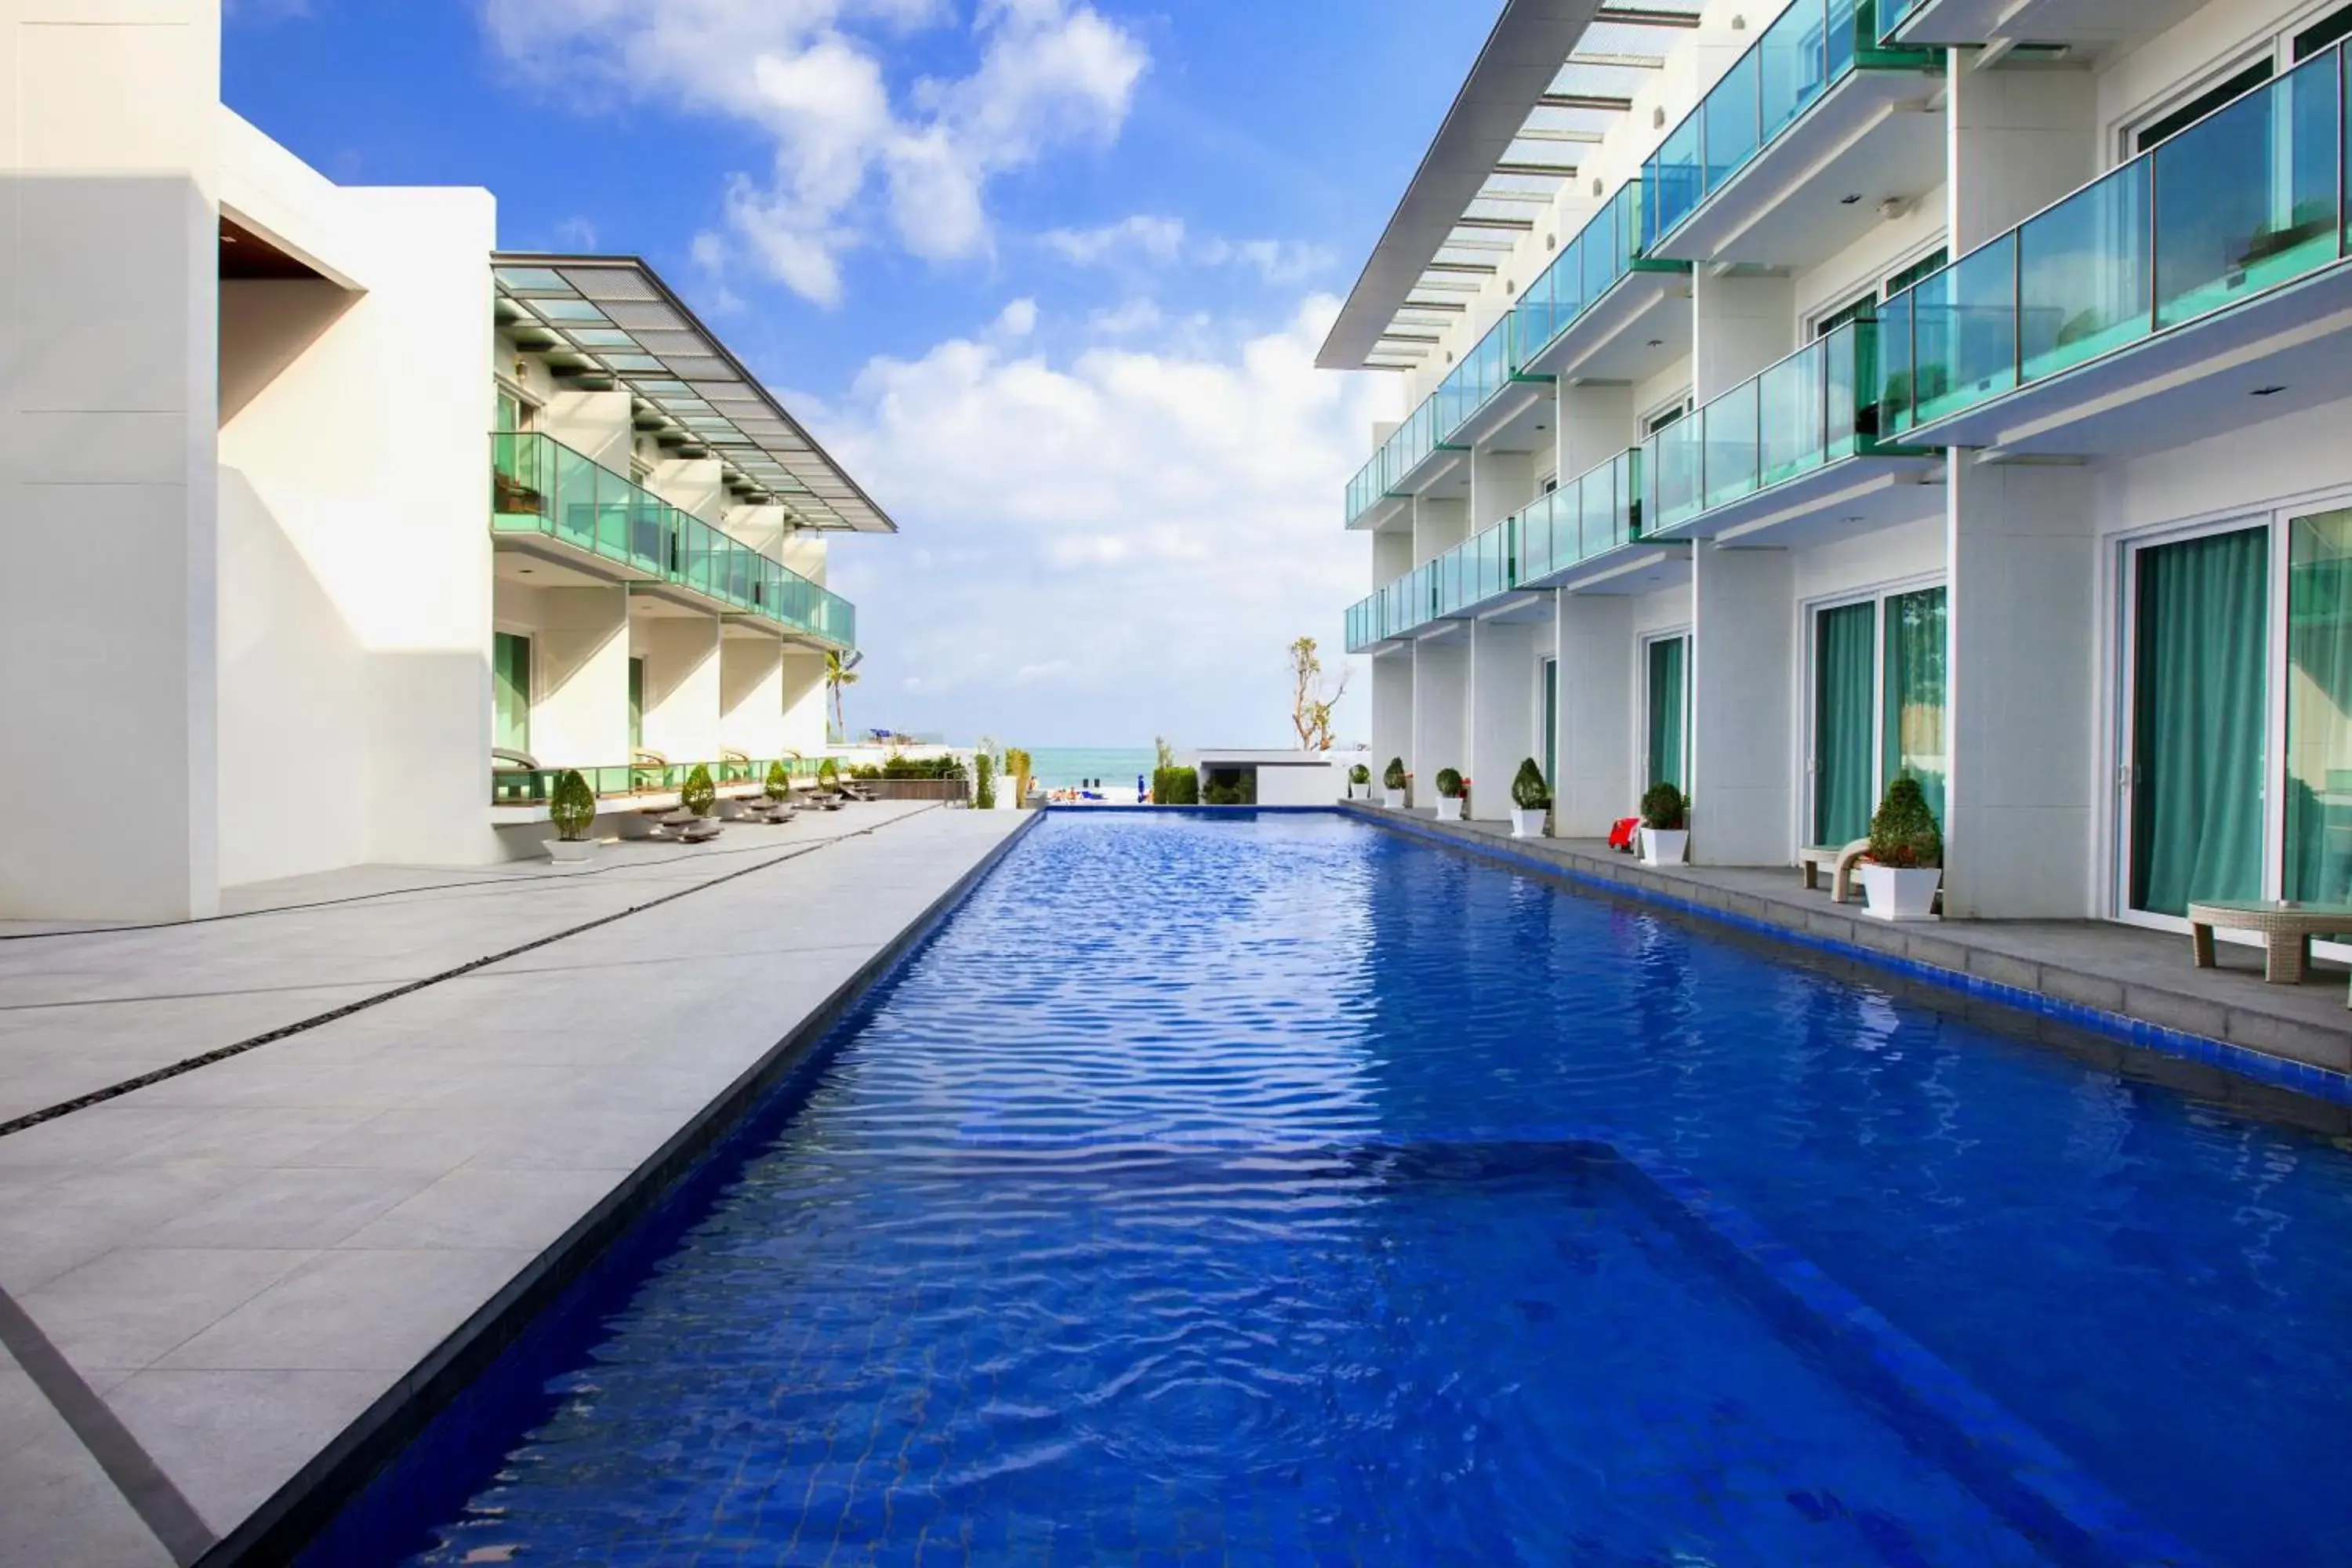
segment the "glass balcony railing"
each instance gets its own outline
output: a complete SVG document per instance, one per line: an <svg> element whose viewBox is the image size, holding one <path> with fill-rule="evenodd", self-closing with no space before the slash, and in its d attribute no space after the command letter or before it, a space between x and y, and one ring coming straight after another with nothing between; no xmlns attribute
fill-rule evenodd
<svg viewBox="0 0 2352 1568"><path fill-rule="evenodd" d="M1878 0L1878 37L1883 40L1891 39L1894 34L1911 15L1924 7L1930 0Z"/></svg>
<svg viewBox="0 0 2352 1568"><path fill-rule="evenodd" d="M1858 68L1927 70L1939 68L1944 56L1937 50L1888 50L1879 45L1878 0L1795 0L1664 140L1644 166L1645 230L1654 242L1664 239L1813 105Z"/></svg>
<svg viewBox="0 0 2352 1568"><path fill-rule="evenodd" d="M1360 653L1384 638L1404 636L1435 620L1465 614L1530 582L1562 571L1636 539L1641 535L1641 453L1629 450L1540 498L1525 511L1496 523L1349 607L1346 616L1347 650Z"/></svg>
<svg viewBox="0 0 2352 1568"><path fill-rule="evenodd" d="M1645 448L1651 485L1651 532L1666 531L1842 458L1878 449L1873 389L1877 386L1874 322L1851 321L1650 437Z"/></svg>
<svg viewBox="0 0 2352 1568"><path fill-rule="evenodd" d="M1349 483L1347 493L1348 521L1351 523L1386 495L1431 453L1445 447L1463 425L1518 376L1520 363L1514 329L1515 316L1507 312Z"/></svg>
<svg viewBox="0 0 2352 1568"><path fill-rule="evenodd" d="M856 611L849 602L544 434L504 432L492 435L492 528L498 533L538 533L689 589L726 605L846 648L856 647Z"/></svg>
<svg viewBox="0 0 2352 1568"><path fill-rule="evenodd" d="M1531 362L1629 273L1647 266L1664 270L1687 271L1687 262L1654 263L1644 255L1648 238L1643 182L1630 180L1558 255L1541 277L1521 295L1515 310L1517 355L1521 363Z"/></svg>
<svg viewBox="0 0 2352 1568"><path fill-rule="evenodd" d="M765 784L772 760L726 760L698 763L633 764L578 768L599 799L675 794L681 790L697 764L709 767L714 784L723 786ZM568 769L546 768L532 770L493 768L491 779L492 804L502 805L537 805L549 804L557 782ZM779 758L788 778L814 778L823 759Z"/></svg>
<svg viewBox="0 0 2352 1568"><path fill-rule="evenodd" d="M2346 114L2347 44L2340 44L2255 89L1904 291L1881 309L1880 427L1890 436L1932 423L2286 285L2352 256L2342 170L2352 165L2352 118Z"/></svg>

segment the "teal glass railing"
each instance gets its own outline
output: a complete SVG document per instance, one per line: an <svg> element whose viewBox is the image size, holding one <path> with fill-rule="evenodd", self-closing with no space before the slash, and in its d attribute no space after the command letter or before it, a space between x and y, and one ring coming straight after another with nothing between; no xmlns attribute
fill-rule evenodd
<svg viewBox="0 0 2352 1568"><path fill-rule="evenodd" d="M1884 41L1891 41L1895 33L1915 13L1924 8L1930 0L1878 0L1878 37Z"/></svg>
<svg viewBox="0 0 2352 1568"><path fill-rule="evenodd" d="M503 432L492 436L492 528L499 533L537 533L688 588L726 605L846 648L856 647L856 611L851 603L544 434Z"/></svg>
<svg viewBox="0 0 2352 1568"><path fill-rule="evenodd" d="M787 758L655 764L617 764L578 769L600 800L674 794L681 790L697 764L709 768L714 784L723 787L764 784L772 762L780 762L788 778L815 777L823 759ZM491 804L502 805L542 805L550 803L557 782L571 769L547 768L530 770L494 767L491 776Z"/></svg>
<svg viewBox="0 0 2352 1568"><path fill-rule="evenodd" d="M1361 653L1383 639L1405 636L1436 620L1472 612L1492 600L1633 541L1642 536L1642 453L1623 452L1542 497L1519 514L1505 519L1350 606L1345 617L1348 651Z"/></svg>
<svg viewBox="0 0 2352 1568"><path fill-rule="evenodd" d="M1874 322L1866 320L1849 322L1650 437L1645 448L1651 482L1650 529L1653 533L1672 529L1842 458L1877 449L1873 389L1878 385Z"/></svg>
<svg viewBox="0 0 2352 1568"><path fill-rule="evenodd" d="M1447 447L1460 427L1519 375L1522 357L1517 352L1514 313L1507 313L1496 322L1349 482L1347 491L1348 521L1351 523L1385 496L1433 451Z"/></svg>
<svg viewBox="0 0 2352 1568"><path fill-rule="evenodd" d="M1879 426L1890 437L1942 419L2287 285L2352 256L2342 171L2352 164L2352 117L2347 117L2347 44L2340 44L2242 97L1895 296L1882 308Z"/></svg>
<svg viewBox="0 0 2352 1568"><path fill-rule="evenodd" d="M1644 166L1645 227L1654 243L1667 238L1711 196L1856 68L1932 70L1941 67L1941 51L1888 49L1880 46L1879 0L1795 0L1659 146Z"/></svg>
<svg viewBox="0 0 2352 1568"><path fill-rule="evenodd" d="M1686 272L1687 262L1654 263L1645 255L1648 237L1643 181L1627 182L1560 251L1536 283L1522 294L1515 310L1517 354L1522 364L1532 362L1630 272L1646 268Z"/></svg>

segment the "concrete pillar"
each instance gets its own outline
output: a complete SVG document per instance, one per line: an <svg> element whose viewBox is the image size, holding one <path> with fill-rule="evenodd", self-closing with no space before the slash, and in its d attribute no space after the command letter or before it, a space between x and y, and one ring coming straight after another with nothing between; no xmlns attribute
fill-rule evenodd
<svg viewBox="0 0 2352 1568"><path fill-rule="evenodd" d="M751 627L724 627L719 647L719 745L755 758L774 757L783 749L783 684L779 639Z"/></svg>
<svg viewBox="0 0 2352 1568"><path fill-rule="evenodd" d="M1479 450L1471 454L1472 494L1469 505L1468 531L1474 535L1525 508L1534 496L1534 455L1528 452Z"/></svg>
<svg viewBox="0 0 2352 1568"><path fill-rule="evenodd" d="M629 475L634 436L630 394L624 391L595 392L567 390L555 393L539 412L537 428L554 440L623 477Z"/></svg>
<svg viewBox="0 0 2352 1568"><path fill-rule="evenodd" d="M1393 530L1372 534L1372 587L1377 589L1409 573L1417 563L1414 556L1414 536L1409 530Z"/></svg>
<svg viewBox="0 0 2352 1568"><path fill-rule="evenodd" d="M1415 757L1415 678L1416 645L1410 644L1380 651L1370 662L1372 689L1372 767L1377 786L1391 759L1402 757L1408 772L1418 772Z"/></svg>
<svg viewBox="0 0 2352 1568"><path fill-rule="evenodd" d="M1559 480L1566 484L1637 444L1636 416L1630 384L1607 384L1561 387L1559 403L1559 419L1556 434Z"/></svg>
<svg viewBox="0 0 2352 1568"><path fill-rule="evenodd" d="M1691 679L1692 860L1701 864L1779 866L1793 863L1796 832L1793 812L1796 659L1793 559L1786 550L1721 550L1702 543L1694 552L1694 623Z"/></svg>
<svg viewBox="0 0 2352 1568"><path fill-rule="evenodd" d="M1693 274L1694 341L1693 374L1695 401L1699 407L1753 377L1787 356L1796 348L1793 280L1783 277L1717 276L1702 267Z"/></svg>
<svg viewBox="0 0 2352 1568"><path fill-rule="evenodd" d="M0 915L153 921L214 913L219 891L216 632L219 0L168 0L95 11L87 0L0 0L0 77L12 93L0 137L8 178L0 183L0 545L11 565L0 579L0 723L9 765L0 769ZM59 832L60 788L92 832Z"/></svg>
<svg viewBox="0 0 2352 1568"><path fill-rule="evenodd" d="M825 683L826 661L824 653L788 644L780 654L780 677L783 719L780 740L782 748L812 759L821 757L826 750L831 709L829 692Z"/></svg>
<svg viewBox="0 0 2352 1568"><path fill-rule="evenodd" d="M1946 915L1955 918L2089 918L2096 912L2098 875L2094 864L2103 795L2093 763L2096 728L2095 677L2103 638L2096 618L2098 559L2089 471L2076 467L1979 465L1960 452L1952 465L1948 502L1948 585L1947 730Z"/></svg>
<svg viewBox="0 0 2352 1568"><path fill-rule="evenodd" d="M628 662L631 651L626 589L614 586L547 589L536 595L539 621L533 634L534 685L531 721L532 754L546 767L617 766L630 761L627 709Z"/></svg>
<svg viewBox="0 0 2352 1568"><path fill-rule="evenodd" d="M1507 820L1511 805L1509 786L1521 762L1541 752L1539 659L1549 652L1555 638L1550 622L1473 622L1470 760L1463 766L1473 781L1472 815L1480 820Z"/></svg>
<svg viewBox="0 0 2352 1568"><path fill-rule="evenodd" d="M642 698L643 735L645 747L674 762L686 763L715 759L720 743L720 623L716 616L639 614L632 616L631 643L634 654L645 659Z"/></svg>
<svg viewBox="0 0 2352 1568"><path fill-rule="evenodd" d="M1601 837L1617 819L1631 814L1639 799L1634 753L1635 640L1632 599L1626 596L1558 595L1557 645L1559 666L1559 778L1555 781L1554 831L1561 837Z"/></svg>
<svg viewBox="0 0 2352 1568"><path fill-rule="evenodd" d="M1443 640L1423 640L1414 646L1412 712L1414 739L1407 764L1413 774L1413 805L1423 807L1434 805L1436 773L1448 766L1469 773L1468 719L1469 699L1469 639L1459 634Z"/></svg>
<svg viewBox="0 0 2352 1568"><path fill-rule="evenodd" d="M720 461L714 458L667 458L655 464L646 478L646 488L665 501L716 527L726 515L726 499Z"/></svg>
<svg viewBox="0 0 2352 1568"><path fill-rule="evenodd" d="M1412 502L1414 565L1424 564L1468 537L1468 506L1464 500L1440 500L1416 497Z"/></svg>
<svg viewBox="0 0 2352 1568"><path fill-rule="evenodd" d="M2088 69L2047 68L1975 69L1973 51L1954 50L1948 83L1947 201L1950 254L1956 258L2008 230L2096 175L2100 163L2095 80Z"/></svg>

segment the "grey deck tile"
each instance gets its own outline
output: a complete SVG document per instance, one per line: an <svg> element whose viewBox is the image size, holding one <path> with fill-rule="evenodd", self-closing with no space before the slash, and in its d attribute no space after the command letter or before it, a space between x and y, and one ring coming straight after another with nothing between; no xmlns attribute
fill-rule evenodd
<svg viewBox="0 0 2352 1568"><path fill-rule="evenodd" d="M238 1184L203 1204L164 1221L140 1240L142 1247L246 1247L311 1249L334 1246L425 1188L434 1179L432 1173L376 1167L272 1169L241 1172Z"/></svg>
<svg viewBox="0 0 2352 1568"><path fill-rule="evenodd" d="M215 1531L226 1533L268 1499L397 1381L396 1373L381 1370L147 1369L112 1386L106 1397L122 1422Z"/></svg>
<svg viewBox="0 0 2352 1568"><path fill-rule="evenodd" d="M500 1249L525 1253L537 1252L557 1238L610 1191L614 1183L610 1171L561 1169L506 1170L468 1166L449 1173L350 1236L340 1245L346 1249Z"/></svg>
<svg viewBox="0 0 2352 1568"><path fill-rule="evenodd" d="M263 1291L311 1256L309 1251L133 1247L111 1250L20 1297L20 1302L60 1352L78 1366L134 1369L150 1364Z"/></svg>
<svg viewBox="0 0 2352 1568"><path fill-rule="evenodd" d="M403 1372L415 1364L530 1261L537 1250L444 1247L404 1249L343 1248L320 1253L162 1359L159 1365L184 1370L285 1370Z"/></svg>

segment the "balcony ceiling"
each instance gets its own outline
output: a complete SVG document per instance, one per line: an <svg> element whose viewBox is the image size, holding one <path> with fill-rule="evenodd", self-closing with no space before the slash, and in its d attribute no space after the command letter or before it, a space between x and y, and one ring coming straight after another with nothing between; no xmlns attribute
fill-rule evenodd
<svg viewBox="0 0 2352 1568"><path fill-rule="evenodd" d="M1895 41L1906 45L1971 45L1993 42L2076 45L2099 53L2111 46L2137 42L2167 30L2210 0L1929 0L1898 27Z"/></svg>
<svg viewBox="0 0 2352 1568"><path fill-rule="evenodd" d="M1696 27L1703 0L1509 0L1335 324L1316 363L1326 369L1412 369L1434 349L1426 342L1428 301L1478 289L1496 274L1517 236L1532 231L1564 183L1576 177L1582 148L1597 143L1630 109L1631 100L1662 66L1674 33Z"/></svg>
<svg viewBox="0 0 2352 1568"><path fill-rule="evenodd" d="M644 262L634 257L499 253L492 257L500 321L583 374L608 377L764 489L805 528L876 533L896 533L896 524Z"/></svg>

